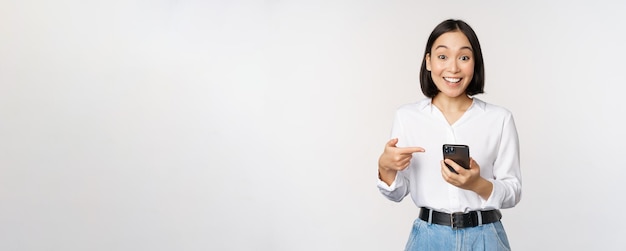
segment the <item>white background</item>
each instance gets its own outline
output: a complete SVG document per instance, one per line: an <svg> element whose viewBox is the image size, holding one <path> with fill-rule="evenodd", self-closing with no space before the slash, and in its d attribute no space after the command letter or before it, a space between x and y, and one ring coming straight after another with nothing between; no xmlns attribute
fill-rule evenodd
<svg viewBox="0 0 626 251"><path fill-rule="evenodd" d="M283 1L277 0L255 1L148 0L82 1L0 0L0 250L402 250L418 211L408 198L399 204L386 200L376 189L377 159L389 137L393 112L399 105L423 98L417 78L426 40L435 25L447 18L462 18L475 29L481 42L486 64L486 93L478 98L509 108L516 118L521 144L524 197L516 208L504 210L504 223L514 250L618 250L623 247L626 219L622 214L625 169L624 150L625 129L623 97L626 63L625 2L600 0L582 4L569 1L530 1L503 3L496 1Z"/></svg>

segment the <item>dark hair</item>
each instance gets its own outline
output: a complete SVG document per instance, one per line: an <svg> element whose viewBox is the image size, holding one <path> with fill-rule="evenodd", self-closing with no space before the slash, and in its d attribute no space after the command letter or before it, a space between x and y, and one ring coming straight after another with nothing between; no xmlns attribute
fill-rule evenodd
<svg viewBox="0 0 626 251"><path fill-rule="evenodd" d="M431 74L426 68L426 55L430 54L433 45L436 39L445 33L449 32L460 31L467 37L472 47L474 62L474 72L473 77L465 92L468 95L472 95L484 93L484 82L485 78L484 71L484 63L481 49L479 41L473 29L468 24L461 20L448 19L436 26L430 35L427 42L420 72L420 83L423 94L428 97L432 98L437 95L440 91L433 82Z"/></svg>

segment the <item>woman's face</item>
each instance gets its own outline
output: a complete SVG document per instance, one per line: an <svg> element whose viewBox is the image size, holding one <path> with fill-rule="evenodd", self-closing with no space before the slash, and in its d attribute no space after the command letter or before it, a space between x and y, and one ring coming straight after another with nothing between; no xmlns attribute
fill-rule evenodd
<svg viewBox="0 0 626 251"><path fill-rule="evenodd" d="M435 84L440 91L439 95L443 94L449 97L458 97L465 94L466 89L473 78L474 68L473 50L467 37L461 31L454 31L445 33L438 37L433 44L430 54L426 55L426 68L430 73Z"/></svg>

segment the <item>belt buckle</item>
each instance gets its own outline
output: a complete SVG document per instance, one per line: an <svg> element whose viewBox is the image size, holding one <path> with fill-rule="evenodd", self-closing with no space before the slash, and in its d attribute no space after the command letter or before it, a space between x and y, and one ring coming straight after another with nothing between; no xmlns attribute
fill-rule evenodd
<svg viewBox="0 0 626 251"><path fill-rule="evenodd" d="M450 218L451 227L454 229L458 229L460 225L463 225L463 217L464 213L460 212L454 212L456 213L451 213ZM456 222L457 218L460 218L461 220L460 224L456 224L458 223ZM460 226L462 227L464 226Z"/></svg>

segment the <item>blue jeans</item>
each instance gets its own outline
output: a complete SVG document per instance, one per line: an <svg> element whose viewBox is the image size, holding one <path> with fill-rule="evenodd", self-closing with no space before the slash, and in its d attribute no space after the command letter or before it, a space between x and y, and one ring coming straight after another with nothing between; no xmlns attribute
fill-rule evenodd
<svg viewBox="0 0 626 251"><path fill-rule="evenodd" d="M453 229L447 226L431 224L418 218L414 221L413 226L405 251L416 251L414 250L426 251L510 251L510 246L505 231L501 222L497 222L469 228Z"/></svg>

